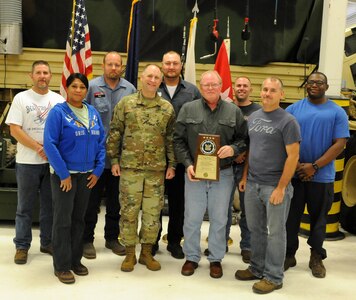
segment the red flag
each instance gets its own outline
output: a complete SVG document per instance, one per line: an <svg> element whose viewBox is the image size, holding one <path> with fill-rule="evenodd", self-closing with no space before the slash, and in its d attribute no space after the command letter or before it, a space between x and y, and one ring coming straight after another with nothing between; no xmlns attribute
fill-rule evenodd
<svg viewBox="0 0 356 300"><path fill-rule="evenodd" d="M66 80L71 73L81 73L87 76L90 80L93 76L91 47L89 29L88 25L84 0L73 0L72 20L71 18L69 33L66 44L66 53L65 53L60 91L61 95L66 99L67 95L65 90Z"/></svg>
<svg viewBox="0 0 356 300"><path fill-rule="evenodd" d="M221 98L228 101L233 102L233 98L232 85L230 68L229 63L228 56L225 44L226 43L222 42L218 54L215 64L214 70L218 72L222 79L222 87Z"/></svg>

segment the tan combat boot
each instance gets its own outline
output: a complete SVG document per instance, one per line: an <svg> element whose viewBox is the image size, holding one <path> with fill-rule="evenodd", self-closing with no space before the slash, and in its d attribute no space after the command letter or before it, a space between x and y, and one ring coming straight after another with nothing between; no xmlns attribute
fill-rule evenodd
<svg viewBox="0 0 356 300"><path fill-rule="evenodd" d="M161 269L161 266L159 262L154 259L151 252L152 250L152 244L142 244L142 247L139 259L139 263L145 265L146 265L147 268L152 271L157 271Z"/></svg>
<svg viewBox="0 0 356 300"><path fill-rule="evenodd" d="M127 246L126 249L126 256L121 266L121 271L128 272L129 272L133 271L134 267L134 266L137 262L135 250L135 246Z"/></svg>

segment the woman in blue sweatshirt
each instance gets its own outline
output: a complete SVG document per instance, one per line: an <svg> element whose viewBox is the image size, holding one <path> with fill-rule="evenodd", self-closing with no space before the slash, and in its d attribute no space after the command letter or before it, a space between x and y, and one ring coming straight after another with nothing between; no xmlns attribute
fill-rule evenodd
<svg viewBox="0 0 356 300"><path fill-rule="evenodd" d="M82 252L83 252L82 237L84 229L84 218L91 190L94 186L103 171L105 163L105 133L99 114L94 107L84 102L88 87L88 80L82 73L72 73L66 81L67 101L55 106L50 112L46 121L44 136L44 147L51 169L51 184L53 200L53 223L52 236L54 271L59 280L64 283L74 283L75 279L71 270L77 275L88 275L88 269L81 264Z"/></svg>

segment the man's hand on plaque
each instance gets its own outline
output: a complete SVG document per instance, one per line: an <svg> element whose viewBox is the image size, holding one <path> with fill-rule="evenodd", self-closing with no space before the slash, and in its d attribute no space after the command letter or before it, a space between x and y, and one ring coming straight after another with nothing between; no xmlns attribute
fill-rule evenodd
<svg viewBox="0 0 356 300"><path fill-rule="evenodd" d="M218 151L217 154L220 159L226 158L228 157L232 157L234 155L234 151L232 147L228 145L224 145L226 146L222 146Z"/></svg>
<svg viewBox="0 0 356 300"><path fill-rule="evenodd" d="M198 182L199 180L194 178L195 176L194 166L192 165L191 165L187 167L187 175L190 181L194 182Z"/></svg>

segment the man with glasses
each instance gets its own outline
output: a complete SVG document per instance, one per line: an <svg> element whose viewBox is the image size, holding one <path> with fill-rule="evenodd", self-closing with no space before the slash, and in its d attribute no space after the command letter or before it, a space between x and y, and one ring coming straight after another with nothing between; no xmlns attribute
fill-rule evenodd
<svg viewBox="0 0 356 300"><path fill-rule="evenodd" d="M306 203L310 219L310 234L307 242L311 248L309 266L314 277L324 278L327 273L322 261L326 256L326 251L323 247L325 236L327 216L333 202L335 173L334 160L343 150L349 135L348 118L344 110L324 95L328 88L327 77L322 72L315 72L310 75L306 83L307 97L287 108L288 112L295 116L300 125L302 140L300 150L300 156L295 177L292 180L294 192L287 223L287 251L284 266L285 270L296 265L295 255L299 245L298 233L302 215Z"/></svg>
<svg viewBox="0 0 356 300"><path fill-rule="evenodd" d="M183 230L184 234L183 251L187 259L181 270L181 274L185 276L192 275L197 267L201 257L200 241L201 237L200 231L205 212L208 207L210 224L208 240L210 269L210 277L219 278L223 276L221 262L225 254L225 248L226 242L225 238L228 208L233 182L233 175L232 164L234 157L246 150L247 127L243 115L236 105L221 100L220 95L222 84L221 78L216 71L207 71L201 75L200 85L202 98L185 104L181 109L178 116L174 136L174 143L177 160L186 167L185 184L185 209ZM195 171L194 164L199 134L219 135L221 148L216 152L220 163L220 177L218 181L200 180L195 179Z"/></svg>
<svg viewBox="0 0 356 300"><path fill-rule="evenodd" d="M250 79L244 76L240 76L235 79L234 89L238 107L239 107L246 121L251 114L255 111L261 109L261 106L253 101L251 97L252 89L252 85ZM241 239L240 244L242 260L246 263L250 262L251 253L250 238L250 233L247 226L244 199L244 192L238 190L240 203L241 214L239 224L241 235ZM234 179L234 184L230 200L228 215L228 221L226 229L226 252L228 252L228 245L230 237L230 233L232 222L232 207L234 199L236 187L238 185L243 173L244 163L246 159L246 153L243 153L236 157L233 163ZM204 255L209 255L209 248L204 251Z"/></svg>

